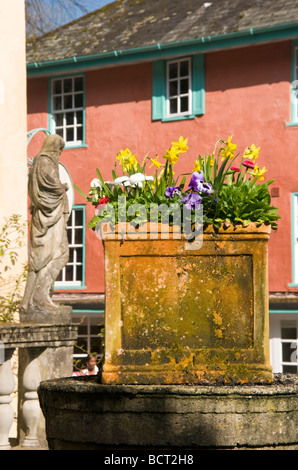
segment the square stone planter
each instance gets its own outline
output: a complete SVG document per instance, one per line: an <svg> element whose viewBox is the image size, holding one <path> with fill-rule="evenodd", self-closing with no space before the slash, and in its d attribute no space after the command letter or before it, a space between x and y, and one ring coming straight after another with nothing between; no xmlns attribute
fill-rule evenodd
<svg viewBox="0 0 298 470"><path fill-rule="evenodd" d="M267 273L268 269L267 254L270 227L252 224L247 227L220 229L216 234L211 226L204 230L202 246L196 250L186 250L186 239L174 239L172 229L168 239L163 239L162 233L169 228L158 224L158 239L143 238L139 240L127 233L125 241L113 236L104 236L106 301L105 320L105 359L102 375L102 382L108 384L200 384L223 383L271 383L273 378L269 359L268 290Z"/></svg>

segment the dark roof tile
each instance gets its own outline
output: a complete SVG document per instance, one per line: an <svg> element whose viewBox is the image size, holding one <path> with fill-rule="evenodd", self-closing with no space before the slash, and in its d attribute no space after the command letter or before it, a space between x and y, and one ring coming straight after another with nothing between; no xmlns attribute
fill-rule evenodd
<svg viewBox="0 0 298 470"><path fill-rule="evenodd" d="M34 41L28 41L27 48L27 63L51 61L77 56L82 56L142 47L160 43L178 42L197 38L244 31L253 28L260 28L298 21L298 0L211 0L207 2L200 0L118 0L94 12L90 13L39 38Z"/></svg>

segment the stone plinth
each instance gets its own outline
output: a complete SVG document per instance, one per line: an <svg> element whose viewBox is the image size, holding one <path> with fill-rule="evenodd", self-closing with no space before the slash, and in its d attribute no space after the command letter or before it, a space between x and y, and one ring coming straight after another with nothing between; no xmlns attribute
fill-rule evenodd
<svg viewBox="0 0 298 470"><path fill-rule="evenodd" d="M233 227L219 229L217 233L210 225L204 232L202 245L188 243L185 238L176 239L175 229L164 224L158 224L154 233L150 224L139 237L130 233L127 226L126 238L122 242L118 228L114 237L104 239L106 296L105 317L105 357L102 379L106 384L199 384L270 383L273 377L269 354L268 247L270 227L251 224L247 227Z"/></svg>
<svg viewBox="0 0 298 470"><path fill-rule="evenodd" d="M84 377L46 381L41 383L38 390L41 407L47 421L47 437L49 448L53 450L122 449L171 449L177 451L184 449L298 449L298 377L294 375L290 378L281 376L276 377L272 385L209 386L161 385L109 385L98 383L97 377Z"/></svg>
<svg viewBox="0 0 298 470"><path fill-rule="evenodd" d="M13 414L11 404L11 395L15 389L14 379L10 360L14 350L18 348L19 365L18 370L18 441L24 447L46 447L45 426L44 419L40 409L37 391L40 382L47 379L72 376L73 367L73 349L77 336L77 326L70 324L32 324L6 324L0 325L0 340L2 348L2 360L0 364L0 449L6 449L10 448L8 437L9 431L12 424L11 413Z"/></svg>

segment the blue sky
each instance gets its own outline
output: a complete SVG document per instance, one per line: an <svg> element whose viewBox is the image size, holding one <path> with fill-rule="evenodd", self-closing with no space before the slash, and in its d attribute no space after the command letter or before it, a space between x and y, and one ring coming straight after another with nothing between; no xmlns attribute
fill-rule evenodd
<svg viewBox="0 0 298 470"><path fill-rule="evenodd" d="M115 0L81 0L81 2L80 2L88 11L89 12L96 10L106 5L107 4L111 3ZM78 10L78 15L77 17L81 16L83 14L79 11Z"/></svg>

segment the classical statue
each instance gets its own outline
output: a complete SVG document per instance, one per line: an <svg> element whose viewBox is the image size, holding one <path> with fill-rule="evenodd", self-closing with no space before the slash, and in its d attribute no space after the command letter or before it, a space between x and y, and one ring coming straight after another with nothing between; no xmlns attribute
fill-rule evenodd
<svg viewBox="0 0 298 470"><path fill-rule="evenodd" d="M55 314L59 306L54 304L51 298L51 292L53 284L58 275L69 259L69 252L66 228L69 212L69 207L66 192L68 188L66 183L62 184L59 177L59 158L65 144L64 140L59 135L48 135L45 140L40 153L35 157L29 174L28 191L31 202L30 209L32 216L29 249L29 268L26 286L23 299L20 308L20 312L26 319L26 314L37 312L44 314L51 313Z"/></svg>

